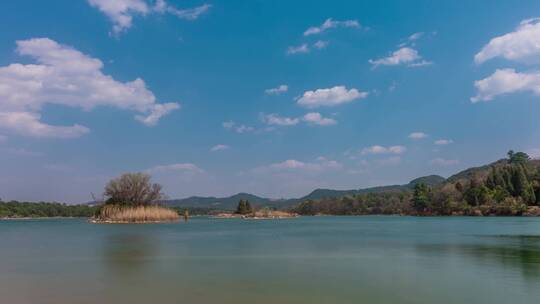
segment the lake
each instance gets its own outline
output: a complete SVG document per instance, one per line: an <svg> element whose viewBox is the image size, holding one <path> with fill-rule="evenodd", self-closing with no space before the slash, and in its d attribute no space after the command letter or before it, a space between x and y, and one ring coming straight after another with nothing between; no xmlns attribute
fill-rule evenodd
<svg viewBox="0 0 540 304"><path fill-rule="evenodd" d="M141 225L94 225L78 219L0 221L0 302L8 304L29 303L51 304L76 303L381 303L513 303L538 303L540 299L540 218L491 218L453 217L427 218L380 216L359 217L305 217L283 220L223 220L200 217L191 219L188 223Z"/></svg>

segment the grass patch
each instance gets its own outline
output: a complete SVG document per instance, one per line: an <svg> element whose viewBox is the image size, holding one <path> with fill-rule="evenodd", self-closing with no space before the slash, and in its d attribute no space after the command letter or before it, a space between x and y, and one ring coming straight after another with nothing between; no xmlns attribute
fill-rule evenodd
<svg viewBox="0 0 540 304"><path fill-rule="evenodd" d="M97 216L90 221L96 223L149 223L170 222L177 221L181 218L175 210L158 206L135 206L105 205L100 210Z"/></svg>

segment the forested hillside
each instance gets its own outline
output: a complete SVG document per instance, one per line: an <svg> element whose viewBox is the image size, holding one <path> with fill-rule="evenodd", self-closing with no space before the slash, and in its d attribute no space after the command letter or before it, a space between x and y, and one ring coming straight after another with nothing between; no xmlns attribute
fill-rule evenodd
<svg viewBox="0 0 540 304"><path fill-rule="evenodd" d="M43 202L37 203L12 201L8 202L2 202L0 199L0 218L25 218L32 217L30 218L43 217L88 217L93 216L97 208L86 205L69 205L57 203L47 203Z"/></svg>
<svg viewBox="0 0 540 304"><path fill-rule="evenodd" d="M339 197L317 200L307 200L298 205L294 210L299 213L308 215L323 214L346 215L375 214L445 215L533 215L540 214L540 160L531 160L526 153L509 151L507 158L482 167L468 169L449 178L443 182L437 181L430 184L423 180L415 181L412 191L404 187L380 192L365 194L361 193Z"/></svg>

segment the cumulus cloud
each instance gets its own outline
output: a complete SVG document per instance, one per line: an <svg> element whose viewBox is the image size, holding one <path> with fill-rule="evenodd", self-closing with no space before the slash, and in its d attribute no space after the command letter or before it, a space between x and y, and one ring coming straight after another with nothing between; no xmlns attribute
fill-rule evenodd
<svg viewBox="0 0 540 304"><path fill-rule="evenodd" d="M327 126L333 125L337 123L334 119L328 118L323 117L320 113L316 112L310 112L301 117L286 117L280 116L276 114L261 114L261 120L265 123L269 125L280 126L294 126L302 122L312 125Z"/></svg>
<svg viewBox="0 0 540 304"><path fill-rule="evenodd" d="M268 115L263 115L263 120L266 124L270 125L285 126L292 126L298 124L300 121L300 119L280 116L276 114L266 114Z"/></svg>
<svg viewBox="0 0 540 304"><path fill-rule="evenodd" d="M334 20L331 18L327 18L322 25L318 26L314 26L309 28L304 32L304 36L308 36L313 35L320 34L330 29L341 27L348 28L360 28L360 23L356 20L346 20L342 21Z"/></svg>
<svg viewBox="0 0 540 304"><path fill-rule="evenodd" d="M477 90L477 95L470 100L474 103L482 101L490 101L498 96L512 93L529 91L536 95L540 95L540 71L534 71L521 73L517 72L513 69L497 69L492 75L484 79L475 81L474 85Z"/></svg>
<svg viewBox="0 0 540 304"><path fill-rule="evenodd" d="M287 52L288 55L301 54L309 53L310 51L308 44L304 43L303 44L296 46L292 46L288 47Z"/></svg>
<svg viewBox="0 0 540 304"><path fill-rule="evenodd" d="M313 46L314 48L319 49L323 49L327 47L329 43L328 41L319 40L317 41L313 44Z"/></svg>
<svg viewBox="0 0 540 304"><path fill-rule="evenodd" d="M87 0L90 5L96 8L108 17L113 22L113 33L118 34L129 29L132 25L134 15L135 16L144 16L151 13L158 13L162 14L167 13L173 14L179 18L187 20L195 20L202 14L206 12L210 9L211 5L206 4L190 9L178 9L170 5L163 0L157 0L153 7L144 0Z"/></svg>
<svg viewBox="0 0 540 304"><path fill-rule="evenodd" d="M151 168L146 171L149 172L154 173L163 172L185 172L200 173L204 173L204 170L203 170L194 164L192 163L173 163L175 164L159 165Z"/></svg>
<svg viewBox="0 0 540 304"><path fill-rule="evenodd" d="M159 120L162 116L166 115L172 111L180 108L180 105L176 103L167 103L165 104L156 104L151 112L148 116L137 115L135 118L139 121L148 126L153 126L157 124Z"/></svg>
<svg viewBox="0 0 540 304"><path fill-rule="evenodd" d="M305 43L295 46L289 46L286 51L287 55L304 54L310 53L313 49L317 50L321 50L326 48L329 44L329 42L327 41L319 40L311 44Z"/></svg>
<svg viewBox="0 0 540 304"><path fill-rule="evenodd" d="M448 139L439 139L434 142L435 145L448 145L454 142L452 141L454 140Z"/></svg>
<svg viewBox="0 0 540 304"><path fill-rule="evenodd" d="M219 144L214 146L209 150L213 152L227 150L230 148L228 145L223 144Z"/></svg>
<svg viewBox="0 0 540 304"><path fill-rule="evenodd" d="M423 139L428 137L428 135L426 133L422 132L412 132L414 133L410 133L408 137L415 140Z"/></svg>
<svg viewBox="0 0 540 304"><path fill-rule="evenodd" d="M312 112L305 114L302 119L304 121L310 124L312 124L322 126L327 126L334 125L338 122L337 121L331 118L327 118L323 117L320 113L316 112Z"/></svg>
<svg viewBox="0 0 540 304"><path fill-rule="evenodd" d="M73 48L58 43L48 38L36 38L32 39L17 41L17 54L27 56L36 60L37 64L24 64L14 63L7 66L0 67L0 114L3 118L0 122L0 128L7 129L23 135L39 137L49 137L72 138L88 133L88 128L76 124L71 126L51 126L40 121L40 112L45 104L54 104L80 108L87 111L99 106L109 106L141 113L135 118L148 126L155 125L162 116L180 107L178 103L170 103L158 104L154 95L146 86L145 82L139 78L129 82L120 82L102 72L103 64L99 59L93 58Z"/></svg>
<svg viewBox="0 0 540 304"><path fill-rule="evenodd" d="M178 18L188 20L194 20L198 19L201 15L207 12L211 7L212 6L208 4L204 4L200 6L192 8L186 9L178 9L172 6L165 4L165 6L164 5L160 5L160 9L157 11L163 11L163 7L165 7L165 12L167 12L178 17ZM161 0L158 0L158 3L165 3L165 2Z"/></svg>
<svg viewBox="0 0 540 304"><path fill-rule="evenodd" d="M424 36L424 33L422 32L419 32L415 33L411 35L406 39L411 42L418 40Z"/></svg>
<svg viewBox="0 0 540 304"><path fill-rule="evenodd" d="M394 66L397 65L406 65L410 67L415 67L424 66L432 64L432 62L425 60L419 55L418 51L410 47L402 47L391 54L387 57L382 58L373 60L374 59L369 59L369 63L376 67L380 65Z"/></svg>
<svg viewBox="0 0 540 304"><path fill-rule="evenodd" d="M378 145L372 145L374 146L367 147L363 149L362 148L361 154L365 155L370 154L401 154L407 151L406 147L399 145L392 146L386 147Z"/></svg>
<svg viewBox="0 0 540 304"><path fill-rule="evenodd" d="M304 107L309 108L315 108L323 106L335 106L348 103L354 101L352 100L361 99L367 97L369 93L356 90L358 89L353 88L349 90L344 86L336 86L332 88L318 89L314 91L306 91L302 96L297 99L297 104Z"/></svg>
<svg viewBox="0 0 540 304"><path fill-rule="evenodd" d="M151 9L145 1L141 0L88 0L88 3L92 6L98 9L108 17L113 23L113 32L117 34L131 27L134 14L135 15L145 15L149 13Z"/></svg>
<svg viewBox="0 0 540 304"><path fill-rule="evenodd" d="M36 113L24 112L0 112L0 129L6 129L23 136L54 138L76 138L89 132L89 129L83 126L76 124L72 126L54 126L45 124L40 121L40 115Z"/></svg>
<svg viewBox="0 0 540 304"><path fill-rule="evenodd" d="M450 166L459 164L459 161L454 159L434 158L436 159L434 159L429 162L433 165L440 166Z"/></svg>
<svg viewBox="0 0 540 304"><path fill-rule="evenodd" d="M241 133L239 134L251 132L255 131L255 128L241 124L239 125L237 124L233 121L227 121L222 123L222 126L226 129L235 131L237 133Z"/></svg>
<svg viewBox="0 0 540 304"><path fill-rule="evenodd" d="M288 86L284 84L283 84L273 88L267 89L265 90L265 94L270 95L279 95L288 91Z"/></svg>
<svg viewBox="0 0 540 304"><path fill-rule="evenodd" d="M339 170L343 169L343 165L335 160L320 159L316 162L304 162L292 159L281 162L272 164L254 169L255 172L278 172L289 171L310 172L314 173L319 172L330 170Z"/></svg>
<svg viewBox="0 0 540 304"><path fill-rule="evenodd" d="M538 18L523 20L514 31L491 39L488 44L484 46L480 52L475 55L474 59L477 65L494 58L501 57L509 60L534 64L540 63L540 19Z"/></svg>

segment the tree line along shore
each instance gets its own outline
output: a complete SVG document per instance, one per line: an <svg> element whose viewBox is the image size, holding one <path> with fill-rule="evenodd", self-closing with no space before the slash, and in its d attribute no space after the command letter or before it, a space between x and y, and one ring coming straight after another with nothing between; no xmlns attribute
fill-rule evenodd
<svg viewBox="0 0 540 304"><path fill-rule="evenodd" d="M160 185L151 183L149 175L141 173L128 173L112 180L105 186L104 199L95 204L72 205L41 202L37 203L12 201L6 202L0 201L0 218L86 217L98 223L127 222L151 222L174 221L194 215L209 215L221 218L286 218L298 215L400 215L423 216L540 216L540 160L532 160L526 153L509 151L507 157L485 166L467 169L447 179L441 178L435 182L427 183L421 179L410 188L382 188L378 191L329 197L313 200L309 199L280 209L263 205L253 206L248 200L240 199L236 210L219 210L211 208L171 208L161 204L163 197Z"/></svg>

